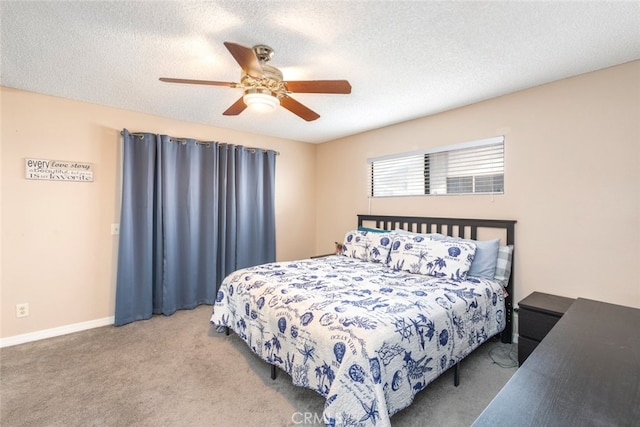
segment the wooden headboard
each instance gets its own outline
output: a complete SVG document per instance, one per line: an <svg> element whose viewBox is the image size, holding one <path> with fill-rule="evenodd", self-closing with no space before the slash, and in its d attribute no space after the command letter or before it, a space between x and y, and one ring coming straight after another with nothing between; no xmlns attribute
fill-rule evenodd
<svg viewBox="0 0 640 427"><path fill-rule="evenodd" d="M458 237L477 240L479 234L484 229L499 230L503 235L500 245L515 245L515 220L464 219L460 218L419 217L407 216L395 216L358 214L358 227L373 227L388 230L401 229L421 233L439 233L454 237ZM507 288L507 295L505 299L506 309L506 323L505 328L501 335L501 342L506 343L511 343L513 330L513 304L514 288L513 284L514 270L514 263L512 257L511 273Z"/></svg>

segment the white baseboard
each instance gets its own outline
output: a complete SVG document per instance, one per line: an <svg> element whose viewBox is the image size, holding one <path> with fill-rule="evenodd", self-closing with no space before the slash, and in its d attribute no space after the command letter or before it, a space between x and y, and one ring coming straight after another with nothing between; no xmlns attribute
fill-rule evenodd
<svg viewBox="0 0 640 427"><path fill-rule="evenodd" d="M2 348L16 345L43 339L55 337L90 329L114 324L114 316L104 318L63 326L14 336L5 338L0 338L0 348Z"/></svg>

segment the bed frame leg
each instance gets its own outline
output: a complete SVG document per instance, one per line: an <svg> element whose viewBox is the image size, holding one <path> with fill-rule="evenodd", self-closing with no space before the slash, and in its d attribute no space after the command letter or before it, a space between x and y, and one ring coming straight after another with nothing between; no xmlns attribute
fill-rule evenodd
<svg viewBox="0 0 640 427"><path fill-rule="evenodd" d="M460 380L460 370L459 366L460 362L459 362L454 365L454 386L457 387L459 386Z"/></svg>
<svg viewBox="0 0 640 427"><path fill-rule="evenodd" d="M274 380L275 380L277 375L276 366L272 364L271 367L271 379Z"/></svg>
<svg viewBox="0 0 640 427"><path fill-rule="evenodd" d="M229 327L225 327L225 335L228 336L229 336L230 332L230 328Z"/></svg>

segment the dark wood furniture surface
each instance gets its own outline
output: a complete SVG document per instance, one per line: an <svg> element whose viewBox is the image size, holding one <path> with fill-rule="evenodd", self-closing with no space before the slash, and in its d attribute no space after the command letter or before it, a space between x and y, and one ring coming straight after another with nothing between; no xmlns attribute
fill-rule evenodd
<svg viewBox="0 0 640 427"><path fill-rule="evenodd" d="M312 256L309 258L313 259L326 257L336 255L336 253L326 253L328 254L324 254Z"/></svg>
<svg viewBox="0 0 640 427"><path fill-rule="evenodd" d="M389 230L398 228L419 233L441 233L449 236L477 240L478 231L484 228L489 229L496 229L504 231L505 240L501 241L501 245L515 245L515 225L517 221L513 220L476 219L458 218L425 217L358 214L358 227L367 226ZM511 272L510 277L506 288L507 294L505 298L505 328L501 334L501 342L511 344L513 331L513 301L514 287L513 283L515 258L515 248L512 255Z"/></svg>
<svg viewBox="0 0 640 427"><path fill-rule="evenodd" d="M531 353L559 320L573 303L575 299L569 298L538 292L534 292L518 303L519 308L518 313L518 360L521 366Z"/></svg>
<svg viewBox="0 0 640 427"><path fill-rule="evenodd" d="M519 426L581 426L638 426L640 422L640 310L633 308L578 298L494 399L474 423L474 427Z"/></svg>

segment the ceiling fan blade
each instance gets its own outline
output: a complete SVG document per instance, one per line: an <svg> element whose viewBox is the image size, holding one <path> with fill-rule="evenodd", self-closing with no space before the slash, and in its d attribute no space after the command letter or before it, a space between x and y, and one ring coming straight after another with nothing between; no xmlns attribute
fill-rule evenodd
<svg viewBox="0 0 640 427"><path fill-rule="evenodd" d="M223 115L238 115L246 109L246 105L243 100L243 97L241 97L223 113Z"/></svg>
<svg viewBox="0 0 640 427"><path fill-rule="evenodd" d="M285 108L307 121L312 121L318 119L320 115L310 109L292 98L287 96L285 96L280 99L280 104Z"/></svg>
<svg viewBox="0 0 640 427"><path fill-rule="evenodd" d="M322 93L343 94L347 94L351 93L351 86L347 80L311 80L309 81L286 81L285 85L289 91L296 93Z"/></svg>
<svg viewBox="0 0 640 427"><path fill-rule="evenodd" d="M264 78L264 73L261 65L253 49L229 42L224 42L224 44L243 70L249 75L256 78Z"/></svg>
<svg viewBox="0 0 640 427"><path fill-rule="evenodd" d="M178 78L165 78L161 77L163 78L159 78L160 81L174 83L198 84L203 85L223 86L232 87L236 87L238 83L228 82L213 81L203 80L177 79Z"/></svg>

